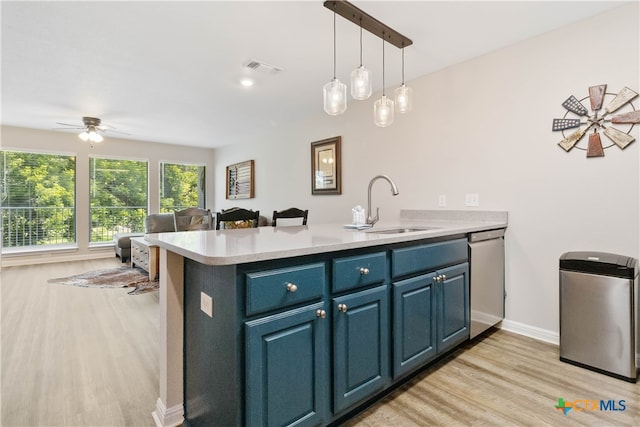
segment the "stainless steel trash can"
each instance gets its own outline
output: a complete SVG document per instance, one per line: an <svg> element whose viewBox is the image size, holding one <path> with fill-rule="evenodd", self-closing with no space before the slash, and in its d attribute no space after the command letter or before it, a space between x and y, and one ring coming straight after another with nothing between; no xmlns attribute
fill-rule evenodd
<svg viewBox="0 0 640 427"><path fill-rule="evenodd" d="M567 252L560 257L560 360L632 382L636 382L638 375L638 347L639 343L638 318L638 263L636 259L620 255L598 252Z"/></svg>

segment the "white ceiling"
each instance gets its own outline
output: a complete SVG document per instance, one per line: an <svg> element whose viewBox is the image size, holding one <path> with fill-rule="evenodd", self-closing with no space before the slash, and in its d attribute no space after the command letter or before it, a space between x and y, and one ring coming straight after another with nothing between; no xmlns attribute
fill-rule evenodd
<svg viewBox="0 0 640 427"><path fill-rule="evenodd" d="M253 140L272 128L322 112L322 86L332 78L332 39L333 14L318 1L226 1L168 2L164 1L56 2L2 2L1 123L7 125L40 129L57 128L56 122L81 124L81 116L99 117L107 124L129 134L128 139L206 147L215 147ZM621 5L611 1L538 1L534 2L482 1L353 1L355 5L415 42L405 50L405 80L410 80ZM351 69L359 65L359 27L337 16L337 77L346 82ZM365 31L363 43L364 64L374 72L374 90L381 90L382 41ZM399 85L401 78L401 51L388 44L385 51L387 89ZM281 67L284 71L275 75L242 68L250 58ZM255 78L256 86L245 90L238 81L244 75Z"/></svg>

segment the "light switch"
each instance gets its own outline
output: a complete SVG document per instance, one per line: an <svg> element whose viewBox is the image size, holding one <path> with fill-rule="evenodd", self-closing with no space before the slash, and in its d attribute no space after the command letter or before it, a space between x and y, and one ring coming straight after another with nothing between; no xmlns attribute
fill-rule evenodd
<svg viewBox="0 0 640 427"><path fill-rule="evenodd" d="M213 301L212 297L203 292L201 292L201 310L210 317L213 317Z"/></svg>
<svg viewBox="0 0 640 427"><path fill-rule="evenodd" d="M438 206L441 207L446 207L446 195L439 195L438 200Z"/></svg>

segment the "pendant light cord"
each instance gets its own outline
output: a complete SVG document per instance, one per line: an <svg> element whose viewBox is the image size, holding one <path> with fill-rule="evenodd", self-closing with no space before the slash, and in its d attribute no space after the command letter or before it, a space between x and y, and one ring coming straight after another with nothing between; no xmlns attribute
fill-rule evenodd
<svg viewBox="0 0 640 427"><path fill-rule="evenodd" d="M402 84L404 87L405 82L404 75L404 43L401 51L402 53Z"/></svg>
<svg viewBox="0 0 640 427"><path fill-rule="evenodd" d="M363 48L362 45L362 17L360 17L360 66L361 68L363 64L362 55Z"/></svg>
<svg viewBox="0 0 640 427"><path fill-rule="evenodd" d="M383 91L382 95L385 96L385 55L384 44L385 42L384 37L385 33L383 31L382 46L382 79L383 87L382 91Z"/></svg>
<svg viewBox="0 0 640 427"><path fill-rule="evenodd" d="M333 31L333 78L335 81L336 77L336 13L334 9ZM335 9L335 4L334 7Z"/></svg>

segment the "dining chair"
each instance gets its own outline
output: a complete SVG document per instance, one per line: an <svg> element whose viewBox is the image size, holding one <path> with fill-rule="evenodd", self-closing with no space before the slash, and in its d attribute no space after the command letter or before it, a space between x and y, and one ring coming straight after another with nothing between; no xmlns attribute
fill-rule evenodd
<svg viewBox="0 0 640 427"><path fill-rule="evenodd" d="M179 211L174 211L174 223L176 231L207 230L213 229L213 220L211 211L208 209L194 207L190 207Z"/></svg>
<svg viewBox="0 0 640 427"><path fill-rule="evenodd" d="M307 225L308 210L302 210L294 207L281 211L274 211L272 219L272 226L288 226L303 225Z"/></svg>
<svg viewBox="0 0 640 427"><path fill-rule="evenodd" d="M259 221L259 210L254 211L235 207L216 213L216 223L215 228L216 230L225 229L252 228L258 227Z"/></svg>

